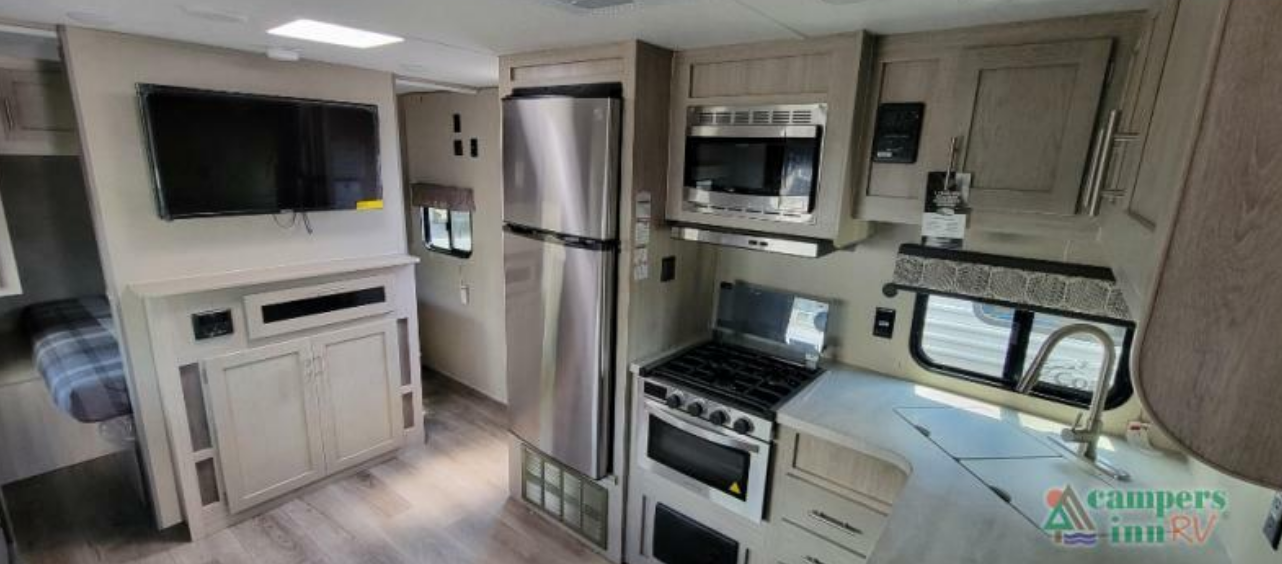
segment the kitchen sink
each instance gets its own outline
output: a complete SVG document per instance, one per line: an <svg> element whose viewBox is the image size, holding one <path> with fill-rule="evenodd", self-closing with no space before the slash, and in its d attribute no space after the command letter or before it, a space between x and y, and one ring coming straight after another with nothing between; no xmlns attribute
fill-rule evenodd
<svg viewBox="0 0 1282 564"><path fill-rule="evenodd" d="M1070 486L1082 496L1089 490L1112 487L1111 483L1087 463L1073 454L1071 449L1055 443L1053 437L1024 429L1015 422L1003 419L1003 412L947 407L901 408L896 411L942 451L959 463L1035 526L1040 528L1046 518L1048 507L1046 500L1049 492Z"/></svg>

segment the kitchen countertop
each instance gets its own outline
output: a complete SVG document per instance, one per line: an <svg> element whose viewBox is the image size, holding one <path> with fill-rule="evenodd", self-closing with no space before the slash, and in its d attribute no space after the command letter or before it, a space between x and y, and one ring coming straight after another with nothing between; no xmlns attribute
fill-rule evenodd
<svg viewBox="0 0 1282 564"><path fill-rule="evenodd" d="M894 506L885 529L870 558L869 564L937 564L978 563L1044 564L1093 562L1097 564L1176 563L1214 564L1231 562L1216 539L1199 548L1180 545L1127 547L1108 544L1103 537L1097 547L1064 547L1053 543L1045 532L1003 501L980 480L900 416L901 408L958 407L996 418L1043 437L1055 433L1064 426L1023 413L869 371L837 365L787 403L777 415L778 423L796 430L900 465L910 476ZM1195 481L1176 457L1146 453L1112 436L1101 443L1100 454L1128 470L1135 478L1120 488L1196 489Z"/></svg>

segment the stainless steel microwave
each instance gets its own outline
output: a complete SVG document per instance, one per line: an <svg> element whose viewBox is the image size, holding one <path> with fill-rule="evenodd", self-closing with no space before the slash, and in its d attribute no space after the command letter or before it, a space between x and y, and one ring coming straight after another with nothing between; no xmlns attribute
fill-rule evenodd
<svg viewBox="0 0 1282 564"><path fill-rule="evenodd" d="M827 110L827 104L715 107L691 107L688 112L684 170L684 204L688 210L717 215L745 216L776 221L811 222L820 181L819 172Z"/></svg>

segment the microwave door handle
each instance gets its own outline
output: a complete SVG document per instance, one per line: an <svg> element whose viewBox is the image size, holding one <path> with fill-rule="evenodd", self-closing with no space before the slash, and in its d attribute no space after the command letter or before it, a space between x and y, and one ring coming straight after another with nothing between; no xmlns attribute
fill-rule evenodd
<svg viewBox="0 0 1282 564"><path fill-rule="evenodd" d="M761 446L754 441L742 440L725 434L720 428L712 427L701 420L695 421L686 416L665 411L649 409L650 414L679 429L703 439L724 446L744 450L754 454L761 452Z"/></svg>
<svg viewBox="0 0 1282 564"><path fill-rule="evenodd" d="M789 126L785 128L785 135L787 138L798 139L812 139L820 137L820 126Z"/></svg>
<svg viewBox="0 0 1282 564"><path fill-rule="evenodd" d="M790 130L797 129L797 126L730 126L692 126L688 128L687 136L697 138L747 138L778 139L790 137Z"/></svg>

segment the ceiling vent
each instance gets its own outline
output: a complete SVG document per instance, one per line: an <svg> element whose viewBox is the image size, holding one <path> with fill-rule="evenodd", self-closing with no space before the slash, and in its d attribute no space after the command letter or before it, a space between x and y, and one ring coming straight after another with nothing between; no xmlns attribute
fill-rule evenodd
<svg viewBox="0 0 1282 564"><path fill-rule="evenodd" d="M539 2L581 15L611 15L625 13L637 9L642 9L659 5L687 2L691 0L536 0Z"/></svg>
<svg viewBox="0 0 1282 564"><path fill-rule="evenodd" d="M614 9L635 4L634 0L561 0L576 8L593 11Z"/></svg>

